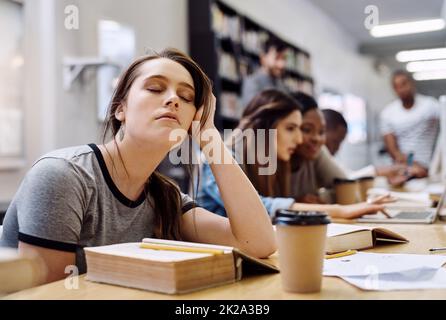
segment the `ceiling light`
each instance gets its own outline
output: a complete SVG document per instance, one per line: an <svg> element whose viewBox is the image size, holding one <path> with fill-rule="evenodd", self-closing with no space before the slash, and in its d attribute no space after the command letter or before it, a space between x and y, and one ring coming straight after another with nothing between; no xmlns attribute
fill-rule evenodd
<svg viewBox="0 0 446 320"><path fill-rule="evenodd" d="M418 61L413 62L409 62L406 67L407 71L412 72L429 71L442 70L446 70L446 60L444 59L442 60Z"/></svg>
<svg viewBox="0 0 446 320"><path fill-rule="evenodd" d="M446 70L438 70L434 71L431 71L417 72L413 74L414 79L418 81L433 80L435 80L446 79Z"/></svg>
<svg viewBox="0 0 446 320"><path fill-rule="evenodd" d="M399 23L383 25L379 25L374 27L370 30L370 34L374 37L378 38L383 37L402 35L409 34L427 32L440 30L445 28L445 21L442 19L431 19L429 20L422 20L410 22Z"/></svg>
<svg viewBox="0 0 446 320"><path fill-rule="evenodd" d="M431 49L410 50L408 51L401 51L396 54L396 60L400 62L416 61L425 60L446 59L446 48L433 48Z"/></svg>

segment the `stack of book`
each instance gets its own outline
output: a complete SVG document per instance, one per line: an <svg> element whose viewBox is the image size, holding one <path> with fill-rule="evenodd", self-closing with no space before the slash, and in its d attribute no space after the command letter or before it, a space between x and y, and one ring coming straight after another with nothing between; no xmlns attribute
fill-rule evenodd
<svg viewBox="0 0 446 320"><path fill-rule="evenodd" d="M272 264L262 260L251 257L234 248L230 247L147 238L141 243L125 243L99 247L85 248L87 267L87 280L170 294L184 293L201 289L234 282L240 280L242 276L242 267L254 266L261 271L278 272L278 268Z"/></svg>

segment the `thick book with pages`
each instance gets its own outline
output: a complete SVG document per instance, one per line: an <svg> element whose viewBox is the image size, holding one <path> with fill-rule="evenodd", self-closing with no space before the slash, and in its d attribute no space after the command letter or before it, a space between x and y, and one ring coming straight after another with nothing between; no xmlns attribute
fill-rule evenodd
<svg viewBox="0 0 446 320"><path fill-rule="evenodd" d="M380 243L405 243L409 241L402 236L386 228L362 226L343 224L337 224L333 223L328 225L327 235L326 250L327 253L335 253L350 250L356 250L372 248L373 247Z"/></svg>
<svg viewBox="0 0 446 320"><path fill-rule="evenodd" d="M249 256L237 249L232 247L176 241L146 238L142 243L127 243L96 247L85 248L87 267L86 280L170 294L178 294L238 281L246 271L261 272L278 272L278 268L267 261Z"/></svg>

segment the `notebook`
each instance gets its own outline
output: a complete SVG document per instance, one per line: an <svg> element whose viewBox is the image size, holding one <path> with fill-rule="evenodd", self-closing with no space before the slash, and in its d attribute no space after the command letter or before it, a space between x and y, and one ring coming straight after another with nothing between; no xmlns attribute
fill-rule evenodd
<svg viewBox="0 0 446 320"><path fill-rule="evenodd" d="M327 235L326 250L327 253L335 253L350 250L355 250L366 249L374 247L378 244L387 243L405 243L409 241L402 236L392 231L385 228L376 228L372 227L343 224L337 224L333 223L328 225Z"/></svg>
<svg viewBox="0 0 446 320"><path fill-rule="evenodd" d="M242 278L242 272L278 272L278 267L264 260L252 257L235 248L223 246L146 238L140 243L127 243L96 247L85 248L87 267L86 280L170 294L180 294L237 281ZM141 248L142 243L179 248L178 250L218 250L218 254L209 253L176 251Z"/></svg>

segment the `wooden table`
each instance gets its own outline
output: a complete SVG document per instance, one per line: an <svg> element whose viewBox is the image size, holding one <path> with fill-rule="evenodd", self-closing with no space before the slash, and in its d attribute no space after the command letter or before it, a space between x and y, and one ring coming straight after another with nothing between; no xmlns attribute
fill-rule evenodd
<svg viewBox="0 0 446 320"><path fill-rule="evenodd" d="M60 281L19 292L3 297L3 299L164 299L180 299L184 300L191 299L222 300L229 299L239 300L253 299L265 300L288 299L446 299L446 289L438 290L397 291L391 292L363 291L336 277L324 277L321 293L311 294L293 294L282 291L280 274L266 275L247 276L237 283L221 286L183 295L167 295L85 281L84 276L79 276L79 289L65 290L64 281ZM446 246L446 224L441 222L431 225L383 225L383 227L389 228L408 238L410 242L406 244L394 244L377 247L367 252L427 254L430 247Z"/></svg>

